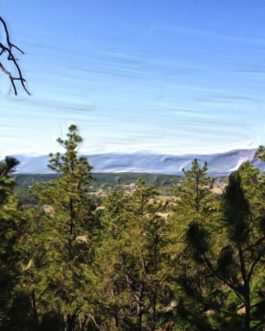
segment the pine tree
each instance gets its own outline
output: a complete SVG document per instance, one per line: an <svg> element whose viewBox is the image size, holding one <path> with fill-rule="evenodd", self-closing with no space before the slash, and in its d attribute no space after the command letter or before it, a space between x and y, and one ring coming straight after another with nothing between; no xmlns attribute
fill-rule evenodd
<svg viewBox="0 0 265 331"><path fill-rule="evenodd" d="M265 251L264 218L256 218L251 209L242 186L240 172L235 172L229 176L229 183L225 191L222 204L223 208L223 218L221 222L224 232L218 248L213 244L219 234L211 231L201 223L194 221L190 224L186 234L187 250L193 266L199 265L196 276L191 272L182 275L179 280L185 294L180 301L178 309L180 315L190 323L191 328L198 330L239 330L237 331L263 330L264 322L264 281L263 277L264 267L263 258Z"/></svg>
<svg viewBox="0 0 265 331"><path fill-rule="evenodd" d="M208 176L207 173L208 168L205 162L201 167L198 160L194 159L192 163L191 168L187 170L183 169L184 179L183 181L176 191L176 195L178 199L175 208L178 217L184 216L185 219L196 219L203 218L205 222L205 216L209 217L209 213L213 207L212 203L214 199L211 190L213 186L214 180L213 178Z"/></svg>
<svg viewBox="0 0 265 331"><path fill-rule="evenodd" d="M24 220L23 220L21 207L17 198L14 193L15 181L12 174L19 161L11 157L6 157L5 160L0 163L0 244L1 242L0 249L0 330L13 330L11 323L17 316L13 310L15 302L19 302L16 297L15 288L19 278L20 273L19 262L21 257L20 253L17 249L17 246L23 232ZM20 320L27 324L27 330L30 330L31 321L26 321L26 317L25 316ZM24 330L23 325L20 325L20 330Z"/></svg>
<svg viewBox="0 0 265 331"><path fill-rule="evenodd" d="M217 195L212 192L214 182L213 178L207 175L207 162L200 166L199 162L196 158L192 163L191 168L187 170L183 169L184 178L176 187L175 185L173 192L175 196L175 201L174 201L171 215L168 220L169 222L169 234L172 243L171 256L175 255L178 259L179 253L183 249L184 235L190 222L195 220L209 226L215 227L215 221L218 217L220 208Z"/></svg>
<svg viewBox="0 0 265 331"><path fill-rule="evenodd" d="M177 301L183 294L179 288L177 280L182 272L194 274L200 270L200 265L192 265L186 248L185 235L191 223L195 221L213 231L219 233L221 230L217 226L217 221L220 217L220 204L219 199L216 194L212 192L214 179L207 174L207 164L200 165L196 158L192 163L191 168L187 170L183 170L184 177L177 187L174 187L175 200L174 201L172 211L168 218L168 230L167 237L168 241L167 250L170 257L168 265L169 274L172 276L171 285L175 293L174 297ZM175 288L173 285L175 282Z"/></svg>
<svg viewBox="0 0 265 331"><path fill-rule="evenodd" d="M19 163L15 158L11 157L6 157L5 160L0 162L0 206L3 206L6 202L8 198L13 192L13 190L15 186L15 181L13 177L11 175L15 168L18 164Z"/></svg>
<svg viewBox="0 0 265 331"><path fill-rule="evenodd" d="M70 125L66 140L59 138L58 142L66 152L50 155L49 167L57 173L57 177L53 180L35 185L32 192L39 205L33 216L36 222L35 229L31 236L35 252L32 256L32 264L27 269L21 282L21 287L25 287L34 295L37 313L41 317L46 315L46 323L48 315L52 317L55 322L63 318L66 331L81 331L86 327L92 307L93 297L92 281L93 277L92 263L94 258L94 245L96 238L95 234L98 226L98 222L94 212L95 208L90 192L91 168L86 158L78 156L78 149L82 141L76 126Z"/></svg>
<svg viewBox="0 0 265 331"><path fill-rule="evenodd" d="M105 303L106 320L98 318L98 322L103 324L107 330L156 330L165 322L166 308L169 302L165 297L166 287L166 262L168 257L164 251L166 240L164 236L166 225L165 219L160 214L163 209L163 203L156 198L156 193L153 188L146 186L143 180L139 180L137 187L132 193L116 192L106 199L104 219L105 223L105 237L99 252L99 261L104 268L99 286L103 291L99 294Z"/></svg>

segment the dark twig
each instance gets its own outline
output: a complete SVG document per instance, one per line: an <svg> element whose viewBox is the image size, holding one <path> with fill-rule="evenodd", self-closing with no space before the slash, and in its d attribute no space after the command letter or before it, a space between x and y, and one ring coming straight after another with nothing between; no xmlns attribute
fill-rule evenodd
<svg viewBox="0 0 265 331"><path fill-rule="evenodd" d="M6 23L2 17L0 15L0 24L2 25L5 37L5 42L0 42L0 56L3 56L3 54L7 54L7 61L11 61L17 72L17 76L13 76L11 72L7 70L5 66L0 62L0 68L5 75L7 75L10 81L15 94L16 96L17 94L17 90L16 81L19 81L26 93L30 95L30 93L25 85L26 81L23 76L19 65L13 53L13 49L15 49L21 53L24 54L24 52L18 47L12 43L11 43L8 29Z"/></svg>

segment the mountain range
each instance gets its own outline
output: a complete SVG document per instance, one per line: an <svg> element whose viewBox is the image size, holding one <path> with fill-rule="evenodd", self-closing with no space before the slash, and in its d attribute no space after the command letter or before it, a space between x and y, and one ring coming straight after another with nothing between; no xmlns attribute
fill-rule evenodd
<svg viewBox="0 0 265 331"><path fill-rule="evenodd" d="M224 153L199 155L194 154L180 155L159 154L151 153L145 153L141 152L124 154L120 153L111 153L91 155L85 155L93 167L93 172L100 173L109 173L132 172L159 174L178 175L182 173L182 169L188 169L195 158L198 159L201 164L207 161L208 167L208 173L212 175L219 176L226 175L235 170L245 161L250 161L257 166L262 168L263 164L255 158L255 149L244 149L240 150L235 150ZM47 174L53 172L47 166L49 156L19 155L12 155L20 161L20 163L16 171L19 174Z"/></svg>

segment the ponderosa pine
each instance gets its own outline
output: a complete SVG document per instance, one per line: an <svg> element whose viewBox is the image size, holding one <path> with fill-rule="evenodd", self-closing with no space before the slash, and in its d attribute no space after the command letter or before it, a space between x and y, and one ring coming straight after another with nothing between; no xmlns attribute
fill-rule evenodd
<svg viewBox="0 0 265 331"><path fill-rule="evenodd" d="M107 330L134 330L140 331L147 330L154 331L166 324L167 307L171 301L166 298L166 262L168 258L164 250L166 243L165 235L166 223L165 219L161 214L165 204L158 200L155 190L145 184L143 180L139 180L136 189L130 193L121 191L113 193L106 199L104 216L105 224L105 235L99 253L103 267L101 281L99 285L102 290L101 295L104 297L107 321L99 317L99 323L101 319Z"/></svg>
<svg viewBox="0 0 265 331"><path fill-rule="evenodd" d="M263 330L264 322L264 295L263 291L264 285L264 265L263 258L265 251L264 218L256 218L250 207L241 184L241 177L238 171L230 175L228 185L224 193L222 203L223 218L219 221L223 227L222 242L217 248L214 243L219 233L214 233L201 223L195 221L191 222L186 233L187 251L194 267L198 266L196 275L191 272L181 275L180 282L185 294L180 303L178 308L180 315L190 323L190 327L195 330L236 330L240 331Z"/></svg>
<svg viewBox="0 0 265 331"><path fill-rule="evenodd" d="M32 234L35 238L36 252L35 259L28 273L35 267L35 275L33 284L36 303L41 316L47 316L43 321L48 324L47 318L51 316L55 322L63 320L66 331L82 331L86 328L92 308L93 296L92 283L93 275L92 264L94 257L94 243L96 239L95 235L98 225L98 221L95 215L95 205L91 197L90 187L91 175L91 167L86 158L78 156L78 149L82 141L76 126L70 125L66 140L59 138L58 142L64 150L64 153L50 154L49 167L57 173L57 177L53 180L35 185L32 192L40 208L34 217L38 223L38 232Z"/></svg>

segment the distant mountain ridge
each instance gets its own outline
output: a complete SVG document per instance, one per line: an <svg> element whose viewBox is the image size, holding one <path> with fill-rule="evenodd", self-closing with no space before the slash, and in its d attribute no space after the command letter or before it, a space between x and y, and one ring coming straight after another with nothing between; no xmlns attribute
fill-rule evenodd
<svg viewBox="0 0 265 331"><path fill-rule="evenodd" d="M133 172L159 174L178 175L182 173L182 168L186 169L190 167L192 162L196 157L201 163L206 162L208 163L209 174L219 176L226 175L235 170L245 161L250 161L259 167L263 167L262 163L255 158L255 153L256 149L243 149L241 150L235 150L224 153L210 154L201 155L197 154L177 155L164 154L146 153L140 152L127 154L117 153L113 153L90 155L82 155L87 157L90 163L93 167L93 172L105 173ZM47 166L49 156L36 156L14 155L20 162L16 172L19 174L47 174L52 172Z"/></svg>

